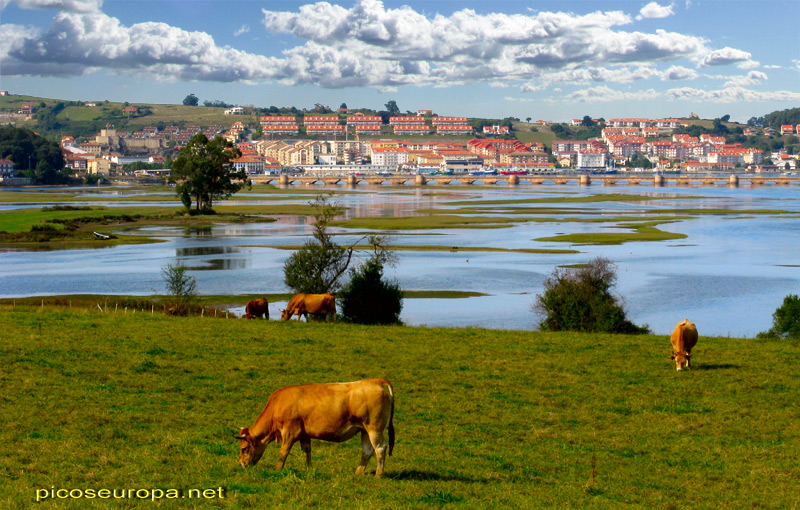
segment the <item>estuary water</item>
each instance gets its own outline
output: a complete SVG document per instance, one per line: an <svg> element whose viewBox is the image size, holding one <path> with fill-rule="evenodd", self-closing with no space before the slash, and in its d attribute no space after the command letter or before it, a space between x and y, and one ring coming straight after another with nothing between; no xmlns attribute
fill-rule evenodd
<svg viewBox="0 0 800 510"><path fill-rule="evenodd" d="M455 247L452 251L400 251L398 266L386 270L405 290L450 290L482 292L487 296L455 299L405 299L401 320L410 325L476 327L502 329L535 329L538 318L531 309L537 294L542 293L544 280L558 266L578 264L602 255L617 264L617 294L623 299L629 318L637 324L648 324L656 334L669 334L676 323L687 317L696 323L702 336L752 336L771 327L772 314L787 294L800 294L800 186L726 187L532 185L484 187L431 185L423 187L337 187L336 201L347 209L346 217L423 215L426 209L459 209L453 202L469 202L486 208L480 216L558 219L563 208L575 209L568 219L652 215L656 209L728 210L730 214L703 214L657 227L664 231L685 234L686 239L652 242L630 242L619 245L572 245L554 241L540 242L536 238L575 233L630 232L617 222L597 223L568 221L522 222L508 228L399 231L392 234L394 245L431 245ZM302 244L311 232L306 217L280 216L276 222L213 225L206 228L146 227L135 231L165 242L74 250L36 251L0 250L0 298L79 293L142 295L164 293L160 269L168 264L183 264L191 269L201 294L287 293L283 280L283 264L291 252L273 246ZM581 202L513 203L513 214L500 205L479 202L588 197L611 194L652 196L660 199ZM304 186L292 197L268 195L240 203L263 204L307 203L312 197ZM563 254L463 251L467 247L574 249L580 253ZM335 229L342 245L364 231ZM112 205L86 194L86 201L70 205ZM552 207L555 212L530 214L524 208ZM270 316L275 318L285 303L270 303ZM5 204L4 209L43 205L21 203ZM781 210L789 213L757 213L753 210ZM104 192L125 194L125 188L113 188Z"/></svg>

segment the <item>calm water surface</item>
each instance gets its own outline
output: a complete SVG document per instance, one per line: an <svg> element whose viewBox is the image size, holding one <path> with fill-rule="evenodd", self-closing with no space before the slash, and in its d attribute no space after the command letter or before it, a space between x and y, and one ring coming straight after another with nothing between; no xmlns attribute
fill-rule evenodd
<svg viewBox="0 0 800 510"><path fill-rule="evenodd" d="M677 322L687 317L697 323L702 335L752 336L771 327L771 316L787 294L800 294L800 187L702 187L596 186L558 185L481 188L433 185L422 188L360 188L354 193L336 196L341 205L348 207L347 217L413 215L418 209L447 208L456 200L509 200L618 193L655 195L668 200L549 204L554 208L580 208L585 217L626 214L645 215L656 208L773 209L792 211L798 215L710 215L663 225L659 228L689 236L677 241L628 243L618 246L572 246L554 242L542 243L532 239L563 233L615 231L614 223L532 222L501 229L467 229L396 233L393 243L406 245L487 246L506 248L574 248L579 254L554 255L478 252L399 252L399 266L386 272L405 289L478 291L489 296L463 299L405 299L402 319L410 325L469 326L504 329L534 329L537 318L530 309L536 295L542 291L544 279L559 265L582 263L600 255L618 264L618 293L624 300L629 317L638 324L649 324L656 334L668 334ZM169 263L182 263L191 268L201 294L279 293L287 291L283 283L283 264L291 252L264 246L301 244L310 231L305 218L282 217L275 223L211 226L206 228L156 227L141 229L140 233L164 239L164 243L91 249L26 252L0 251L0 297L83 293L144 295L164 292L160 269ZM292 203L284 198L273 200L265 194L263 201L241 202L249 204ZM270 315L275 318L284 303L271 303ZM110 205L87 195L86 205ZM297 194L296 203L308 203L310 195ZM21 202L3 208L28 207ZM103 191L124 194L124 190Z"/></svg>

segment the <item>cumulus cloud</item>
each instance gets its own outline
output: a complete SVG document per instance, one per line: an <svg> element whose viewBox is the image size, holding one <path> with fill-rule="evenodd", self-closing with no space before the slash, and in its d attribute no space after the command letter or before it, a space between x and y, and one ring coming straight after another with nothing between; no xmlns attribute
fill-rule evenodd
<svg viewBox="0 0 800 510"><path fill-rule="evenodd" d="M748 52L728 47L726 47L721 49L712 51L703 56L699 61L699 67L717 66L740 63L752 61L751 60L752 55Z"/></svg>
<svg viewBox="0 0 800 510"><path fill-rule="evenodd" d="M636 18L640 20L646 18L663 18L668 17L674 14L673 5L662 6L656 2L651 2L641 8L640 13Z"/></svg>
<svg viewBox="0 0 800 510"><path fill-rule="evenodd" d="M680 65L691 61L703 66L753 63L749 53L732 48L710 51L704 38L665 30L645 31L626 30L634 18L620 11L579 14L560 12L528 12L523 14L481 13L466 8L447 15L426 15L408 6L388 8L379 0L357 0L351 8L320 1L287 12L263 10L262 24L268 32L292 35L303 42L275 56L265 56L218 45L209 33L189 31L155 21L124 26L120 20L99 11L103 0L0 0L34 8L49 6L61 9L47 29L37 30L5 25L0 55L3 75L80 75L100 69L149 75L162 80L198 80L255 83L273 80L286 85L309 84L326 88L363 87L390 90L409 85L444 87L477 82L520 85L523 91L541 90L562 83L627 83L646 80L688 80L697 78L697 72ZM667 13L672 7L650 2L639 15L653 17ZM251 25L242 25L233 35L247 34Z"/></svg>
<svg viewBox="0 0 800 510"><path fill-rule="evenodd" d="M600 67L666 61L684 58L699 58L708 52L705 39L662 30L650 33L624 31L619 28L632 22L632 17L620 11L590 13L585 15L557 12L541 12L530 14L480 14L467 8L449 16L437 15L429 18L407 6L388 10L380 0L359 0L349 9L323 1L302 6L295 12L264 11L264 25L270 32L289 33L308 42L284 53L293 62L291 80L295 83L310 83L325 86L337 86L344 75L337 71L332 81L323 72L331 71L331 65L319 68L318 59L331 64L331 50L346 62L357 58L372 74L350 77L364 85L378 82L444 85L474 81L519 80L537 79L553 72L584 70L583 74L598 74ZM631 75L628 70L608 71L604 74L617 72L621 75Z"/></svg>
<svg viewBox="0 0 800 510"><path fill-rule="evenodd" d="M672 66L662 74L662 80L666 81L671 80L692 80L697 78L698 74L695 70L680 66Z"/></svg>
<svg viewBox="0 0 800 510"><path fill-rule="evenodd" d="M246 33L250 32L250 26L245 24L238 29L234 32L234 36L237 37Z"/></svg>
<svg viewBox="0 0 800 510"><path fill-rule="evenodd" d="M756 91L740 87L733 87L717 90L706 90L683 87L668 90L665 95L669 100L676 100L700 102L727 103L774 101L800 101L800 93L789 91Z"/></svg>
<svg viewBox="0 0 800 510"><path fill-rule="evenodd" d="M725 83L725 87L744 87L759 84L769 79L765 73L757 71L752 71L744 76L735 76L730 78L728 82Z"/></svg>
<svg viewBox="0 0 800 510"><path fill-rule="evenodd" d="M104 0L0 0L0 10L10 4L14 4L23 9L53 9L63 11L84 13L95 12L99 12Z"/></svg>
<svg viewBox="0 0 800 510"><path fill-rule="evenodd" d="M211 36L202 32L188 32L163 23L147 22L124 27L117 19L101 13L82 14L62 12L56 16L48 30L40 33L15 30L9 33L10 41L6 42L8 49L0 55L4 74L47 75L59 68L58 74L82 75L96 68L109 68L124 72L148 73L157 78L219 81L223 82L257 80L271 77L268 70L274 67L274 61L267 57L250 54L235 49L218 47Z"/></svg>
<svg viewBox="0 0 800 510"><path fill-rule="evenodd" d="M630 92L618 91L605 86L601 86L577 91L558 98L551 98L549 102L559 102L563 101L572 102L582 102L586 103L607 102L636 101L648 101L657 99L660 95L658 92L652 89Z"/></svg>

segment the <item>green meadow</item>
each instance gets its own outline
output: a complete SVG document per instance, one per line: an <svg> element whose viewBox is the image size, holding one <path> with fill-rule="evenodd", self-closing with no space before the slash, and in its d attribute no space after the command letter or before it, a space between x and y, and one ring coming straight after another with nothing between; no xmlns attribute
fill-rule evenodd
<svg viewBox="0 0 800 510"><path fill-rule="evenodd" d="M800 504L800 429L797 422L799 342L703 337L693 352L693 370L678 373L668 358L671 350L667 336L625 336L474 329L439 329L190 317L173 319L148 310L102 313L98 307L25 306L0 304L0 385L0 467L0 508L309 508L342 509L458 508L469 509L528 508L676 509L795 508ZM271 444L258 467L240 468L235 427L252 425L273 390L290 384L352 380L380 376L388 377L395 387L397 440L384 479L353 475L361 451L357 438L343 444L312 442L313 469L306 469L298 446L282 472L273 472L279 448ZM59 499L49 495L60 488L78 495L102 490L133 491L129 499ZM156 490L207 491L208 498L185 499L177 506L166 499L151 500Z"/></svg>

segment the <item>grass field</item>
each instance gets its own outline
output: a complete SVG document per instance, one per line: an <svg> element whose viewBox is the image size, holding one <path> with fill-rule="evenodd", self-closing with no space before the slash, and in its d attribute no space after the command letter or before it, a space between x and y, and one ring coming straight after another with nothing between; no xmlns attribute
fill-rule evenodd
<svg viewBox="0 0 800 510"><path fill-rule="evenodd" d="M183 499L180 508L384 508L632 508L643 509L796 508L800 503L800 442L796 398L800 390L798 342L702 337L693 354L693 371L677 373L671 363L667 337L564 334L474 329L437 329L199 318L172 318L146 313L100 313L99 309L1 306L0 314L2 452L0 508L87 508L87 501L54 499L35 503L51 490L133 490L133 499L92 499L92 508L173 508L166 500L151 501L154 489L209 490L214 499ZM306 470L299 447L291 453L284 472L271 471L279 450L273 444L258 467L239 468L235 427L251 425L275 388L297 383L351 380L387 376L395 386L397 442L384 479L353 476L361 452L357 440L341 444L312 442L313 469Z"/></svg>

